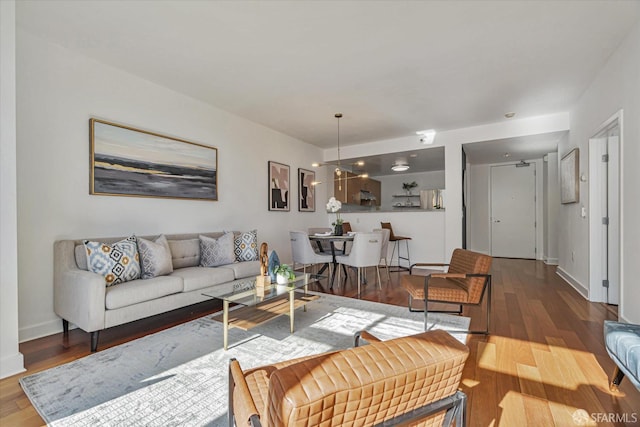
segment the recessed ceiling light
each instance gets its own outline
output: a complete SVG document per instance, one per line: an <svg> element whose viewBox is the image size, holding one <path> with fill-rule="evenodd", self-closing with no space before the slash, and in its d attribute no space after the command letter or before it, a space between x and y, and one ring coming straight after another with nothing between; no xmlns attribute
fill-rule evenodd
<svg viewBox="0 0 640 427"><path fill-rule="evenodd" d="M417 158L417 154L413 153L408 156L411 158Z"/></svg>
<svg viewBox="0 0 640 427"><path fill-rule="evenodd" d="M509 154L508 152L504 154L505 159L506 158L510 157L510 152Z"/></svg>
<svg viewBox="0 0 640 427"><path fill-rule="evenodd" d="M507 118L511 118L515 116L517 114L514 112L509 112L503 115L505 116L503 117Z"/></svg>
<svg viewBox="0 0 640 427"><path fill-rule="evenodd" d="M408 170L410 168L408 164L404 164L399 163L392 165L391 169L396 172L400 172Z"/></svg>

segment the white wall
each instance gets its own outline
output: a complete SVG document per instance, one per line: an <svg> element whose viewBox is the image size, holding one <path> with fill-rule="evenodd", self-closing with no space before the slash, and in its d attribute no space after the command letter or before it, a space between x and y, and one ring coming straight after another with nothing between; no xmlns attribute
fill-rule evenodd
<svg viewBox="0 0 640 427"><path fill-rule="evenodd" d="M575 146L580 148L580 173L588 173L588 141L601 124L620 109L623 109L624 118L622 131L621 176L621 235L622 239L621 270L621 293L619 315L622 319L635 323L640 323L640 264L637 259L640 252L640 199L638 189L640 182L640 119L640 34L640 23L638 23L617 50L610 58L570 112L571 128L569 140L558 148L560 158ZM589 290L589 237L588 218L580 218L580 208L588 205L588 182L580 182L580 203L563 205L560 210L559 245L560 271L575 281L574 285ZM572 261L572 251L575 255Z"/></svg>
<svg viewBox="0 0 640 427"><path fill-rule="evenodd" d="M53 311L53 242L58 239L189 232L258 229L258 238L276 249L284 263L291 259L288 231L327 223L325 208L326 190L318 187L318 205L315 213L298 213L295 200L289 212L269 212L267 208L267 160L274 160L291 166L292 191L297 191L297 167L306 167L323 153L317 148L132 75L99 63L19 30L17 36L18 148L17 152L19 271L19 311L20 341L61 331L61 323ZM219 198L217 202L89 195L89 153L88 120L93 116L216 147L219 155Z"/></svg>
<svg viewBox="0 0 640 427"><path fill-rule="evenodd" d="M16 100L15 69L16 65L15 54L15 1L0 1L0 237L0 376L2 378L24 371L23 358L18 345L18 278L17 233L16 157Z"/></svg>

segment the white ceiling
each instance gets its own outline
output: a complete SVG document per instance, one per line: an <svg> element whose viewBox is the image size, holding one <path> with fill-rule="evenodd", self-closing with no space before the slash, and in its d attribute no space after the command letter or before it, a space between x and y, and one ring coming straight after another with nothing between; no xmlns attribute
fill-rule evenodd
<svg viewBox="0 0 640 427"><path fill-rule="evenodd" d="M523 137L506 138L498 140L488 141L469 144L464 144L463 147L467 157L467 161L471 164L489 164L507 162L517 162L521 160L526 160L541 159L544 155L557 151L558 144L566 135L568 131L561 131Z"/></svg>
<svg viewBox="0 0 640 427"><path fill-rule="evenodd" d="M345 145L412 135L418 130L433 128L440 131L497 122L509 111L517 112L517 118L568 111L640 16L640 1L201 1L184 0L178 1L90 1L22 0L17 2L18 27L86 55L322 148L336 147L335 112L342 112L341 144Z"/></svg>

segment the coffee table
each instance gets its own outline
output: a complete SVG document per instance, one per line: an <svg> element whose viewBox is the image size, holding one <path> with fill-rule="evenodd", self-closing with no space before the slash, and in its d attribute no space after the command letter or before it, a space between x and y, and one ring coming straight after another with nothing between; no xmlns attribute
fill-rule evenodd
<svg viewBox="0 0 640 427"><path fill-rule="evenodd" d="M237 280L216 287L203 293L207 297L223 300L223 315L217 315L212 318L223 323L223 335L224 349L228 350L228 331L230 327L235 327L246 331L282 315L290 315L290 332L294 333L294 310L302 306L306 312L306 304L319 298L319 296L307 294L307 286L312 280L316 280L316 276L308 273L297 273L295 279L291 280L286 284L273 284L263 287L256 287L256 277ZM229 309L231 302L243 306L230 311Z"/></svg>

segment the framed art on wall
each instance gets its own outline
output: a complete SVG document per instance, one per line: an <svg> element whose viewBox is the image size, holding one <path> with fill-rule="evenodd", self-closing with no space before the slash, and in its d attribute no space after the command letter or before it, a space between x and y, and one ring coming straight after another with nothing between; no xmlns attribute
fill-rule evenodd
<svg viewBox="0 0 640 427"><path fill-rule="evenodd" d="M90 194L128 196L209 200L214 201L218 200L217 174L217 148L97 119L90 118Z"/></svg>
<svg viewBox="0 0 640 427"><path fill-rule="evenodd" d="M268 168L269 192L268 196L269 200L269 210L276 211L290 211L290 206L289 200L290 198L290 183L289 179L290 173L290 167L287 165L272 161L268 161Z"/></svg>
<svg viewBox="0 0 640 427"><path fill-rule="evenodd" d="M561 203L565 204L572 203L577 203L579 200L579 149L575 148L567 154L561 159Z"/></svg>
<svg viewBox="0 0 640 427"><path fill-rule="evenodd" d="M315 212L315 187L313 184L315 181L315 173L314 171L298 168L298 209L302 212Z"/></svg>

